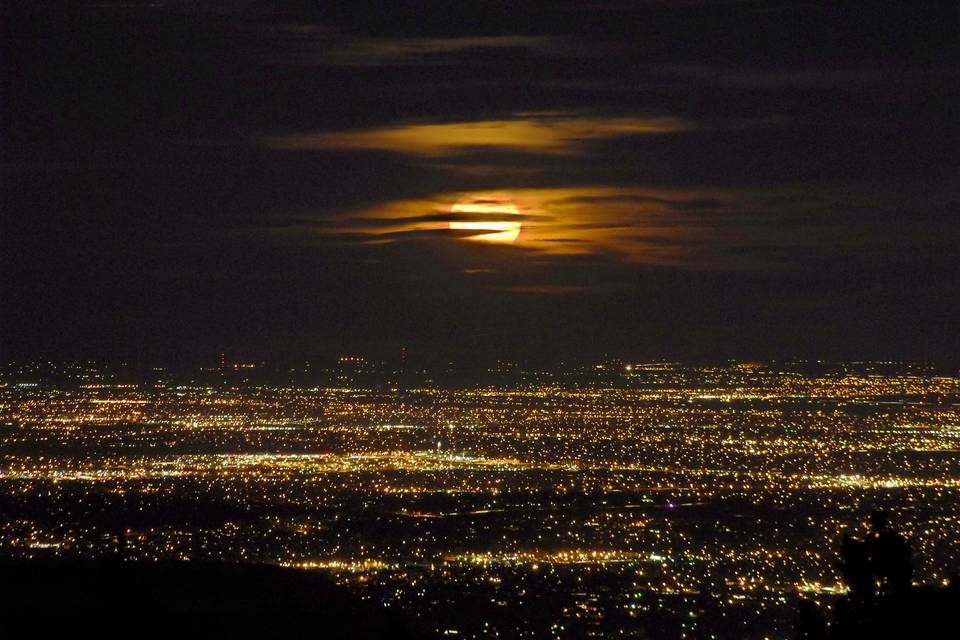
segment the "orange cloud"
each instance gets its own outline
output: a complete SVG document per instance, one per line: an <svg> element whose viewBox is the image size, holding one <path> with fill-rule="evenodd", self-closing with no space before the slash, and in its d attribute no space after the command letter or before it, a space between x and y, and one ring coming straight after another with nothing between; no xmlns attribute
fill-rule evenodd
<svg viewBox="0 0 960 640"><path fill-rule="evenodd" d="M579 151L579 142L628 135L654 135L693 129L693 123L671 116L644 118L629 117L615 118L563 116L533 116L513 119L485 120L466 122L403 125L365 130L307 133L264 137L263 141L268 147L291 150L344 149L362 149L381 150L414 155L439 157L453 155L464 148L477 147L491 147L552 154L573 154Z"/></svg>
<svg viewBox="0 0 960 640"><path fill-rule="evenodd" d="M523 250L542 256L604 255L619 261L692 268L737 269L791 267L783 261L784 251L837 241L831 225L808 225L809 213L790 214L779 207L775 213L768 208L771 197L789 198L790 194L756 190L636 188L599 186L531 189L498 189L514 201L517 213L509 219L521 222L522 228L508 251ZM466 213L454 211L454 204L466 198L482 198L486 193L439 193L429 198L391 202L360 211L347 220L319 231L348 239L357 237L366 242L386 242L470 239L469 232L450 229L450 221L466 222ZM477 223L500 220L502 214L477 214ZM798 233L798 225L803 227L805 233Z"/></svg>

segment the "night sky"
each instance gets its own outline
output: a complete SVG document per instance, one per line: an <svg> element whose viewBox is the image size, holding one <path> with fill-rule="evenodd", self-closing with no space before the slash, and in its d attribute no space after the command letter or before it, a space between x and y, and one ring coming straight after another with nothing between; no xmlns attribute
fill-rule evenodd
<svg viewBox="0 0 960 640"><path fill-rule="evenodd" d="M203 358L220 351L255 356L409 352L442 359L555 359L604 356L695 359L795 357L960 360L960 256L960 77L957 3L643 1L414 2L99 1L2 3L0 189L0 350L9 357L96 357ZM498 216L450 211L455 202L482 203L498 199L514 203L521 234L514 242L485 242L450 222L497 222Z"/></svg>

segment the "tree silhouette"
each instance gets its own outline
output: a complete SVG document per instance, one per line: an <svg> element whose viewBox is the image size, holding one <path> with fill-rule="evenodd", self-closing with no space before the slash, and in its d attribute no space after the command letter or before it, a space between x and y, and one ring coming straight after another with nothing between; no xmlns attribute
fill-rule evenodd
<svg viewBox="0 0 960 640"><path fill-rule="evenodd" d="M845 534L839 548L839 569L848 588L848 593L837 601L832 617L829 621L814 603L804 600L800 602L797 630L800 640L888 640L905 638L954 637L958 632L954 615L960 603L960 582L955 575L946 588L912 585L912 554L910 545L903 536L888 528L888 515L884 512L873 512L870 517L871 531L864 541Z"/></svg>

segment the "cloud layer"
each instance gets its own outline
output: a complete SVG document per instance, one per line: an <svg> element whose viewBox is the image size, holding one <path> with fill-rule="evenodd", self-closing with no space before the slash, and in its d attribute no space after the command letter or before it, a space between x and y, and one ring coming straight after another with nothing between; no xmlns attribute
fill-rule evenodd
<svg viewBox="0 0 960 640"><path fill-rule="evenodd" d="M409 346L446 353L556 354L559 350L662 355L933 355L960 350L951 295L960 274L957 252L960 154L956 124L955 12L897 2L879 12L871 3L797 2L534 2L527 13L504 1L449 3L87 2L80 0L4 8L3 144L0 242L3 349L8 352L178 353L226 348L292 352ZM453 202L487 193L507 193L518 204L522 232L509 246L468 242L476 230L450 230L450 222L496 223L494 216L450 212Z"/></svg>

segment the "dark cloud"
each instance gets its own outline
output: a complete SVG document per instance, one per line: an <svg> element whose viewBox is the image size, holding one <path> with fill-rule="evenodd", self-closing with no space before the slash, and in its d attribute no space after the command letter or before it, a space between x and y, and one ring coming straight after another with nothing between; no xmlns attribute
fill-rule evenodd
<svg viewBox="0 0 960 640"><path fill-rule="evenodd" d="M565 199L567 203L590 204L617 202L631 202L643 204L653 204L662 205L672 209L683 210L707 210L723 208L727 203L719 199L713 198L699 198L674 200L649 196L623 194L607 196L578 196Z"/></svg>
<svg viewBox="0 0 960 640"><path fill-rule="evenodd" d="M380 227L384 228L423 223L442 223L462 221L479 222L497 222L505 219L504 214L470 213L459 213L448 211L420 215L385 218L364 217L360 218L349 218L343 221L346 225L365 227ZM534 214L510 213L509 217L511 221L526 222L532 221L543 222L551 221L552 217L542 214ZM482 204L482 200L472 200L472 204Z"/></svg>
<svg viewBox="0 0 960 640"><path fill-rule="evenodd" d="M432 239L458 238L462 239L469 238L496 230L497 229L471 229L467 230L461 229L439 228L435 229L418 229L395 231L384 231L373 233L337 232L325 234L317 237L316 241L335 244L369 243L371 244L387 242Z"/></svg>
<svg viewBox="0 0 960 640"><path fill-rule="evenodd" d="M960 273L957 257L960 149L956 115L956 3L719 2L670 0L643 2L534 2L523 12L512 2L393 2L173 2L6 3L2 8L0 223L0 350L19 354L180 354L228 348L266 352L408 345L450 353L543 354L601 352L683 356L784 355L937 357L960 350L951 293ZM523 236L513 247L463 241L477 232L444 228L456 221L497 222L493 216L451 214L448 207L460 194L513 193L522 205ZM472 128L508 128L511 135L471 137Z"/></svg>

